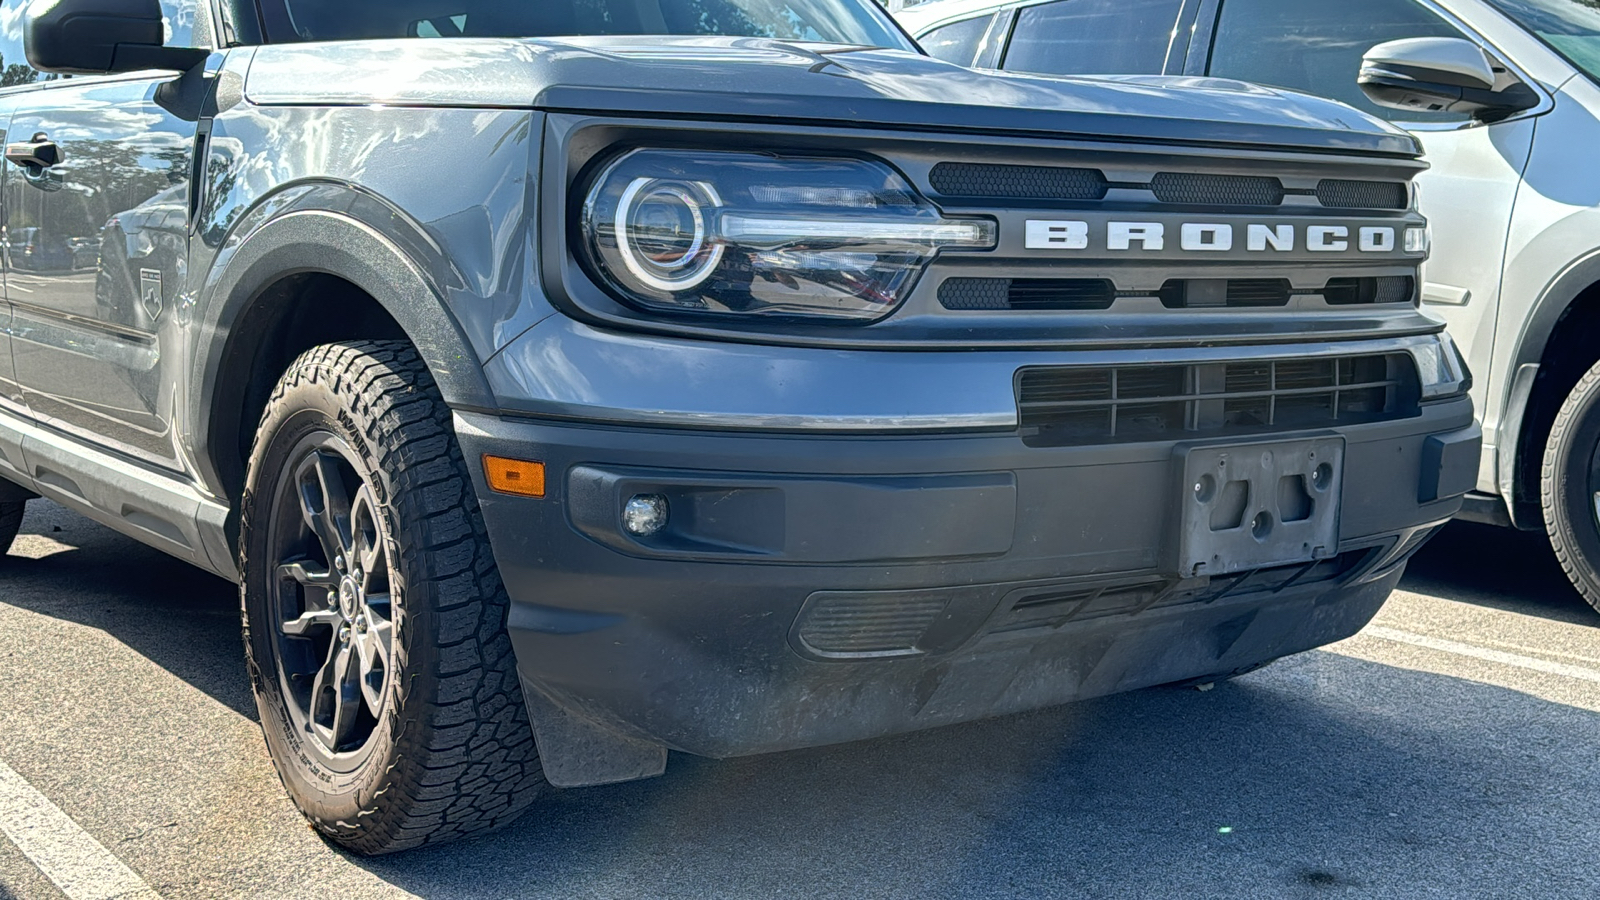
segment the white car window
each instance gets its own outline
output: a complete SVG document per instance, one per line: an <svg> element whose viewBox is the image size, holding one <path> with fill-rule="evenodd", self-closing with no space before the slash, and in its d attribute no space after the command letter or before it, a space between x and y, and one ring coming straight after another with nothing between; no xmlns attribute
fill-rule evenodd
<svg viewBox="0 0 1600 900"><path fill-rule="evenodd" d="M1380 117L1410 121L1461 121L1468 114L1401 111L1379 107L1366 98L1357 83L1362 57L1373 46L1391 40L1420 37L1466 37L1458 29L1414 0L1303 0L1224 0L1215 33L1209 75L1255 82L1338 100Z"/></svg>
<svg viewBox="0 0 1600 900"><path fill-rule="evenodd" d="M1183 0L1058 0L1052 3L1020 9L1003 65L1006 70L1053 75L1162 74Z"/></svg>
<svg viewBox="0 0 1600 900"><path fill-rule="evenodd" d="M1491 4L1532 32L1592 78L1600 80L1600 4L1592 0L1488 0Z"/></svg>

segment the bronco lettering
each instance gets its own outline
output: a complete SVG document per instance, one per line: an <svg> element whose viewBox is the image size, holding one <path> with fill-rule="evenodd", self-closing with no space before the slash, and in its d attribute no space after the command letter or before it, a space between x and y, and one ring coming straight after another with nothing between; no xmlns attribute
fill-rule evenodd
<svg viewBox="0 0 1600 900"><path fill-rule="evenodd" d="M1028 249L1091 250L1091 223L1080 220L1029 220L1025 224L1024 246ZM1105 224L1099 245L1109 251L1149 250L1158 251L1166 249L1162 237L1166 228L1160 223L1111 221ZM1181 250L1191 252L1219 252L1233 249L1234 225L1214 223L1183 223L1179 228ZM1288 224L1269 224L1251 223L1246 226L1246 250L1250 252L1291 252L1298 246L1296 225ZM1319 252L1336 252L1349 249L1349 226L1320 224L1306 227L1306 250ZM1397 246L1395 229L1390 227L1365 227L1360 229L1359 253L1393 253Z"/></svg>

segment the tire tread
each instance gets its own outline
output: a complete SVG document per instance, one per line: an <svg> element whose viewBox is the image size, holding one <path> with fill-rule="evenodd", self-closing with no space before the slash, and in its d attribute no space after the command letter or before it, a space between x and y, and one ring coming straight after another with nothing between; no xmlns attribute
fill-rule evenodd
<svg viewBox="0 0 1600 900"><path fill-rule="evenodd" d="M355 820L328 821L301 807L316 828L342 846L362 854L379 854L434 844L505 825L516 818L547 789L505 627L509 601L495 564L467 465L454 436L451 415L418 352L404 341L356 341L317 346L299 357L283 376L269 401L264 424L293 391L316 384L344 399L353 426L377 452L371 464L390 478L394 496L378 498L393 508L398 556L392 560L405 615L396 622L395 653L407 653L388 711L395 748L381 788L363 805ZM428 635L404 634L431 619ZM247 495L243 505L246 518L255 505Z"/></svg>
<svg viewBox="0 0 1600 900"><path fill-rule="evenodd" d="M1579 543L1572 519L1561 498L1570 475L1569 466L1572 448L1567 444L1588 415L1600 415L1600 363L1585 373L1568 395L1557 414L1546 443L1540 472L1541 502L1548 538L1559 565L1580 594L1595 610L1600 610L1600 560L1587 559Z"/></svg>

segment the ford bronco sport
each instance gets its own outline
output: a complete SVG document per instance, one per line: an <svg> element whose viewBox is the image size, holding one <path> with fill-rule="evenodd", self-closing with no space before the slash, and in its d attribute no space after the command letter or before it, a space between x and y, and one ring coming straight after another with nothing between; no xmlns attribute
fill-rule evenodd
<svg viewBox="0 0 1600 900"><path fill-rule="evenodd" d="M672 750L721 757L867 738L1185 679L1222 677L1355 633L1381 606L1414 549L1457 510L1477 471L1478 443L1462 360L1415 300L1428 237L1409 184L1422 167L1413 138L1338 104L1225 81L1068 81L978 73L923 56L869 0L215 0L2 0L5 228L40 246L98 247L98 260L7 268L0 415L1 520L11 540L28 497L39 494L241 585L247 657L267 745L291 797L319 830L358 853L399 850L511 821L545 790L660 775Z"/></svg>

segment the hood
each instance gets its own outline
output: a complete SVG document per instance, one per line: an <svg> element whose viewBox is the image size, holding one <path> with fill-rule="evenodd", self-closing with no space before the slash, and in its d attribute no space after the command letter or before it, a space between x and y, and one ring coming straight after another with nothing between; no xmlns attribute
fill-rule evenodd
<svg viewBox="0 0 1600 900"><path fill-rule="evenodd" d="M972 70L908 52L749 38L648 36L533 39L422 39L266 46L257 51L247 76L246 97L260 105L371 105L517 108L706 119L770 120L975 133L1041 135L1184 144L1242 145L1297 150L1417 156L1421 148L1409 134L1343 104L1296 93L1220 79L1148 76L1055 78Z"/></svg>

